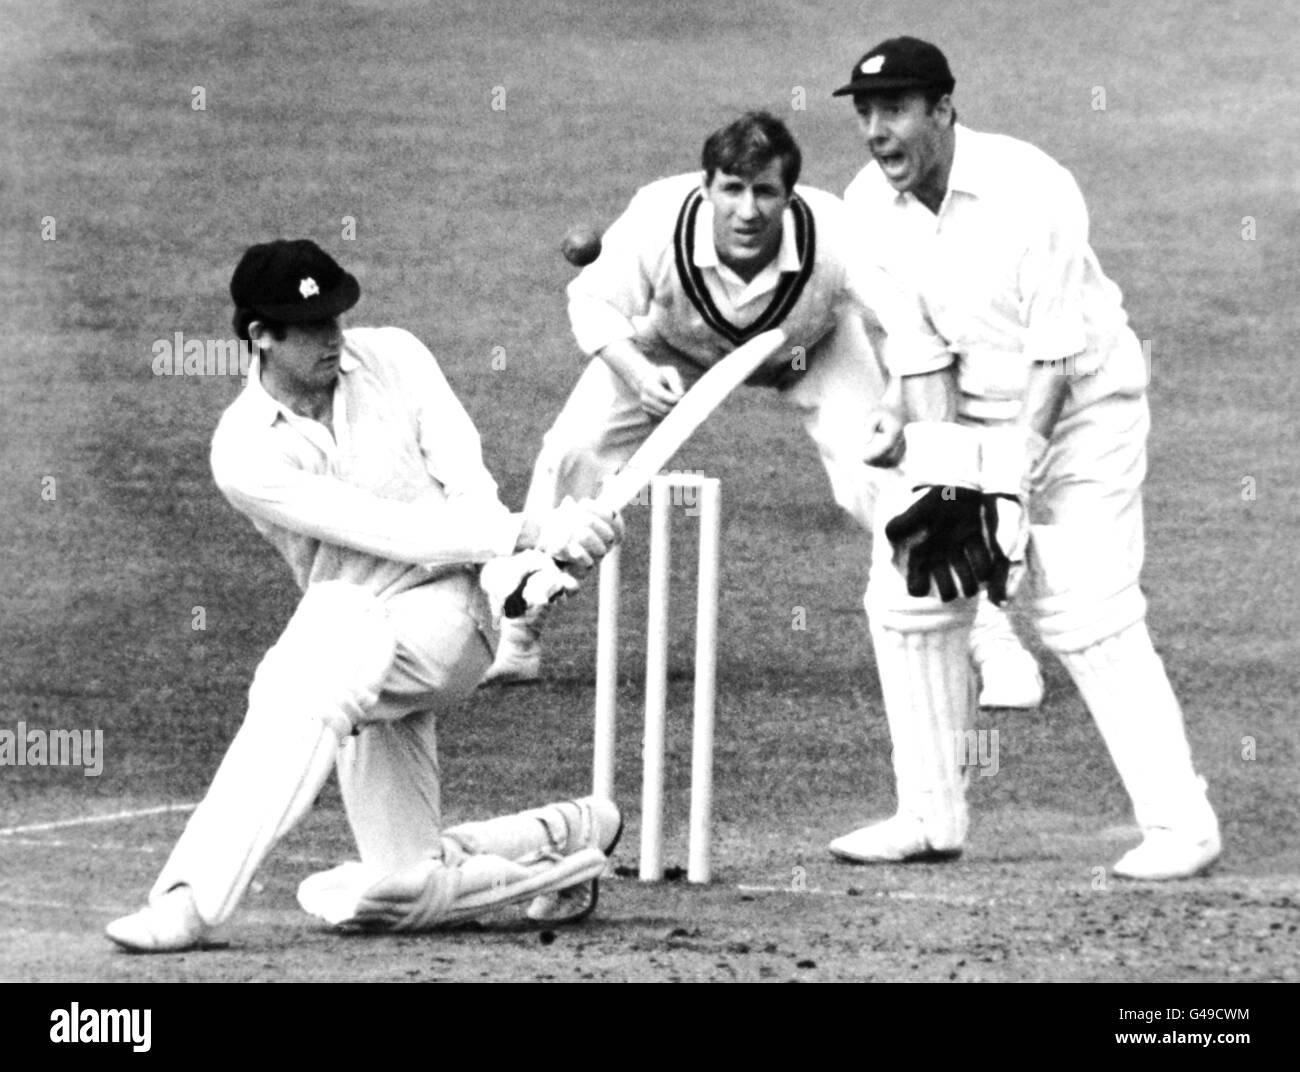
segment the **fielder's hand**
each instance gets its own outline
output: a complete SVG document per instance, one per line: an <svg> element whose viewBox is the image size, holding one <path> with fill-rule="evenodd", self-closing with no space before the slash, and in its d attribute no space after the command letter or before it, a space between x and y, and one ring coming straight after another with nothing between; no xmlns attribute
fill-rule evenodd
<svg viewBox="0 0 1300 1072"><path fill-rule="evenodd" d="M654 366L652 374L641 380L639 394L639 402L644 412L653 417L660 418L666 416L683 396L686 389L679 370L671 365Z"/></svg>
<svg viewBox="0 0 1300 1072"><path fill-rule="evenodd" d="M528 611L553 603L578 590L579 581L559 566L552 557L538 550L532 549L493 559L483 565L480 574L480 585L487 595L494 618L516 619L525 616Z"/></svg>
<svg viewBox="0 0 1300 1072"><path fill-rule="evenodd" d="M904 422L893 410L882 408L873 411L868 417L867 424L869 439L864 451L863 461L868 465L883 468L892 468L899 464L904 454Z"/></svg>
<svg viewBox="0 0 1300 1072"><path fill-rule="evenodd" d="M580 574L590 568L621 540L624 528L622 519L618 512L601 508L591 498L577 502L567 497L562 503L541 520L536 547L562 565Z"/></svg>

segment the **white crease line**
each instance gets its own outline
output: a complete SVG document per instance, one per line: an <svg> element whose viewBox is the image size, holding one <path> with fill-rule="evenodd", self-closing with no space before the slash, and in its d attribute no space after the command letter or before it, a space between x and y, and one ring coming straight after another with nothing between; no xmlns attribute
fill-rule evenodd
<svg viewBox="0 0 1300 1072"><path fill-rule="evenodd" d="M98 915L112 915L126 910L121 905L109 906L82 904L71 904L62 902L25 899L0 898L0 904L15 908L36 908L67 911L92 912ZM14 934L31 935L31 931L25 928L10 928L7 933Z"/></svg>
<svg viewBox="0 0 1300 1072"><path fill-rule="evenodd" d="M89 843L52 839L10 837L0 841L0 845L52 849L71 849L82 852L129 853L151 855L171 850L168 846L148 845L130 845L122 843ZM290 863L329 867L335 866L343 860L343 856L325 857L309 855L275 853L274 860Z"/></svg>
<svg viewBox="0 0 1300 1072"><path fill-rule="evenodd" d="M158 848L150 845L132 846L121 844L90 844L50 839L9 837L0 844L36 848L61 849L75 849L81 851L106 852L129 852L151 854L158 852Z"/></svg>
<svg viewBox="0 0 1300 1072"><path fill-rule="evenodd" d="M128 811L105 815L88 816L57 821L4 828L0 828L0 836L5 836L93 824L111 822L174 812L181 813L193 811L197 807L197 803L192 804L166 805L132 811Z"/></svg>
<svg viewBox="0 0 1300 1072"><path fill-rule="evenodd" d="M938 903L968 906L983 903L984 899L976 897L960 895L928 894L902 890L869 890L861 889L856 893L851 893L847 890L828 890L817 887L794 889L789 886L757 885L738 884L735 888L740 893L787 893L795 896L804 895L816 895L836 897L852 897L866 900L883 898L907 901L929 901Z"/></svg>

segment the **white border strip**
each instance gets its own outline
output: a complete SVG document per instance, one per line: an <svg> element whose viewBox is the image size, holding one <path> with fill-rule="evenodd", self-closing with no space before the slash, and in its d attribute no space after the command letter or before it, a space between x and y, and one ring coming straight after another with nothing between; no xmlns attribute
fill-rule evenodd
<svg viewBox="0 0 1300 1072"><path fill-rule="evenodd" d="M197 803L165 805L140 810L120 812L106 815L85 816L78 818L4 828L0 828L0 836L8 836L101 823L111 822L168 813L190 813L197 807Z"/></svg>

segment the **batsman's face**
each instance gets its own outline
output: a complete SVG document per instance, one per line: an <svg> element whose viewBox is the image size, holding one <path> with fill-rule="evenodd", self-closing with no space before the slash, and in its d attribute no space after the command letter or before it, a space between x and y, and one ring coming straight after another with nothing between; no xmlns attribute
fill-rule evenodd
<svg viewBox="0 0 1300 1072"><path fill-rule="evenodd" d="M785 187L779 160L774 160L761 171L748 179L718 170L703 190L714 211L713 236L719 259L743 278L750 279L775 258L780 248L783 231L783 215L792 194Z"/></svg>
<svg viewBox="0 0 1300 1072"><path fill-rule="evenodd" d="M940 201L946 192L947 168L951 159L951 99L945 96L928 112L924 94L917 90L855 96L854 101L860 129L869 150L892 187L899 192L912 192L919 197L926 192L938 192Z"/></svg>
<svg viewBox="0 0 1300 1072"><path fill-rule="evenodd" d="M268 335L259 342L270 356L277 378L297 390L306 392L330 387L338 377L340 358L343 340L340 319L334 318L312 323L287 325L284 339L278 341Z"/></svg>

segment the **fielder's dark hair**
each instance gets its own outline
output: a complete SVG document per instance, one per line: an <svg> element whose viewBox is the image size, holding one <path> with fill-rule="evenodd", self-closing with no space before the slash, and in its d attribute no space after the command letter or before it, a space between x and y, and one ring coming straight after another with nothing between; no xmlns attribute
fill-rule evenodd
<svg viewBox="0 0 1300 1072"><path fill-rule="evenodd" d="M782 121L765 111L749 111L709 136L704 144L701 161L706 183L710 183L718 170L750 180L774 160L780 160L781 175L788 194L792 192L800 174L802 159L801 152L791 133Z"/></svg>
<svg viewBox="0 0 1300 1072"><path fill-rule="evenodd" d="M237 307L232 318L232 324L238 339L253 344L248 332L249 325L254 321L260 322L271 334L274 339L281 341L285 338L287 329L286 324L263 315L248 307Z"/></svg>

